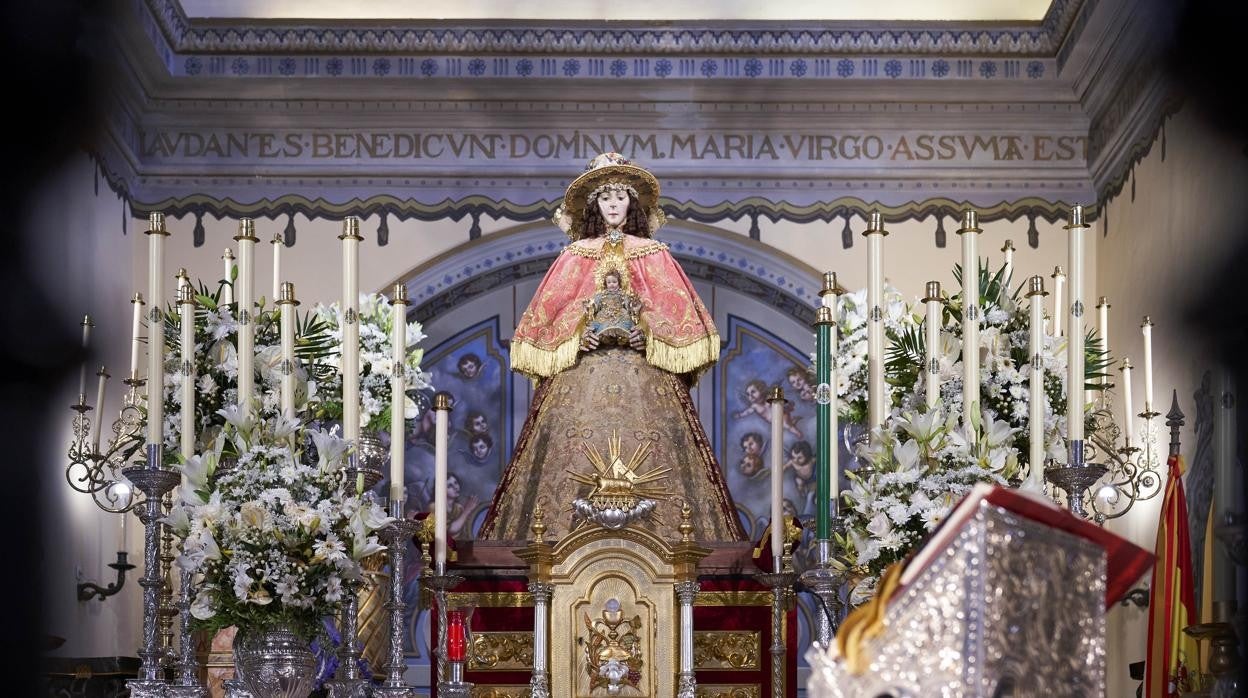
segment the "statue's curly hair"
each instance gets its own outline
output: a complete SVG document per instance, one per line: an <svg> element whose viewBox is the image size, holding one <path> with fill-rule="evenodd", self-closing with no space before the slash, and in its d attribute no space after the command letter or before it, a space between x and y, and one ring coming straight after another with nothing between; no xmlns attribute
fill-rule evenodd
<svg viewBox="0 0 1248 698"><path fill-rule="evenodd" d="M621 228L622 232L641 237L649 237L650 233L647 214L638 203L635 197L630 192L628 212ZM581 229L581 238L591 238L605 235L607 231L607 226L596 201L591 201L585 209L585 214Z"/></svg>

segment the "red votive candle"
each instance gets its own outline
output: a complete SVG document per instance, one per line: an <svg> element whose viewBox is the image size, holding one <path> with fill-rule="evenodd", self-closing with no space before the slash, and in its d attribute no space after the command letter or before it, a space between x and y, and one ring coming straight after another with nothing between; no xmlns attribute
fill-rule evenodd
<svg viewBox="0 0 1248 698"><path fill-rule="evenodd" d="M466 654L466 636L463 616L463 612L459 610L450 610L448 614L447 641L447 660L453 662L463 662Z"/></svg>

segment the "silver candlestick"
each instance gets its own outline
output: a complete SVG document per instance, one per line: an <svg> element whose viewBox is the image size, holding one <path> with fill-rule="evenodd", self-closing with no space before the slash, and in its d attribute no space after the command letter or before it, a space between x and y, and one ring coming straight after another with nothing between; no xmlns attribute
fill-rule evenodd
<svg viewBox="0 0 1248 698"><path fill-rule="evenodd" d="M381 533L388 545L391 569L390 586L390 598L385 607L389 616L390 637L387 676L382 686L375 688L373 695L389 698L408 698L414 695L412 688L405 681L406 664L403 653L404 618L406 607L403 597L403 581L407 544L419 527L418 522L403 518L402 502L391 502L391 514L396 520Z"/></svg>
<svg viewBox="0 0 1248 698"><path fill-rule="evenodd" d="M771 627L772 641L770 649L771 659L771 696L785 696L785 673L786 647L783 632L783 619L796 575L792 567L791 544L786 542L784 546L784 555L772 558L777 561L774 572L760 572L754 575L758 581L772 590L772 619Z"/></svg>
<svg viewBox="0 0 1248 698"><path fill-rule="evenodd" d="M820 607L816 612L815 642L823 649L829 648L840 622L841 608L839 591L844 582L844 575L833 567L833 539L820 539L815 541L817 546L817 565L801 574L800 580L818 599ZM844 530L844 519L839 516L832 516L829 523L831 532L840 532Z"/></svg>
<svg viewBox="0 0 1248 698"><path fill-rule="evenodd" d="M422 575L422 583L432 591L435 601L437 612L438 633L435 650L437 657L438 695L449 695L443 692L450 689L450 685L446 682L450 671L449 663L446 659L447 651L447 635L446 631L447 617L447 595L449 591L455 588L464 581L464 577L446 572L444 565L440 565L433 569L426 570L426 574Z"/></svg>
<svg viewBox="0 0 1248 698"><path fill-rule="evenodd" d="M172 563L175 557L173 549L173 532L171 527L161 522L160 526L161 532L161 543L159 556L160 566L160 576L163 581L160 599L159 624L160 645L164 654L163 663L167 668L171 668L180 660L174 648L174 636L173 623L179 612L173 599ZM167 491L161 498L162 520L170 514L173 502L172 493Z"/></svg>
<svg viewBox="0 0 1248 698"><path fill-rule="evenodd" d="M138 677L127 682L132 698L164 698L167 683L164 679L161 664L164 654L159 641L158 628L161 594L165 582L160 575L160 537L161 500L164 494L176 486L180 478L179 472L161 467L163 448L161 444L146 444L146 465L126 468L122 474L145 495L139 516L144 525L144 576L139 583L143 588L143 645L139 653L142 662Z"/></svg>
<svg viewBox="0 0 1248 698"><path fill-rule="evenodd" d="M326 683L327 693L332 698L367 698L369 681L360 675L359 661L361 654L358 637L359 582L354 580L343 580L344 601L340 624L341 645L338 653L339 663L333 680Z"/></svg>
<svg viewBox="0 0 1248 698"><path fill-rule="evenodd" d="M341 645L338 653L339 663L333 680L326 683L329 698L367 698L370 682L360 674L359 663L361 655L358 621L360 582L352 580L344 581L344 602L340 622ZM355 488L361 483L363 493L371 490L383 478L380 469L364 464L359 454L351 454L345 473L345 488Z"/></svg>
<svg viewBox="0 0 1248 698"><path fill-rule="evenodd" d="M196 657L194 643L191 630L191 614L190 609L194 595L192 573L183 568L180 573L180 589L177 605L180 623L180 655L177 667L177 679L173 684L167 687L165 695L169 698L207 698L209 694L206 688L199 680L199 664Z"/></svg>
<svg viewBox="0 0 1248 698"><path fill-rule="evenodd" d="M144 437L145 415L143 409L145 380L133 375L124 381L127 389L119 415L110 428L114 434L109 441L103 442L100 434L91 435L91 421L87 416L90 411L101 409L100 405L92 407L85 403L85 396L80 395L77 404L70 406L75 414L71 423L73 438L67 452L68 464L65 470L66 481L74 490L91 496L98 507L107 512L124 514L136 506L138 498L133 496L121 473L127 467L142 465ZM98 375L108 378L106 372L102 367ZM99 420L103 431L103 421Z"/></svg>
<svg viewBox="0 0 1248 698"><path fill-rule="evenodd" d="M1101 464L1087 462L1084 440L1071 440L1068 445L1069 455L1067 465L1045 468L1044 479L1066 492L1068 509L1073 514L1085 519L1089 518L1089 512L1083 507L1087 489L1101 479L1109 469Z"/></svg>
<svg viewBox="0 0 1248 698"><path fill-rule="evenodd" d="M445 682L439 682L438 687L438 695L447 698L470 698L471 694L472 684L468 683L463 680L463 662L459 661L448 662L449 668L449 680Z"/></svg>

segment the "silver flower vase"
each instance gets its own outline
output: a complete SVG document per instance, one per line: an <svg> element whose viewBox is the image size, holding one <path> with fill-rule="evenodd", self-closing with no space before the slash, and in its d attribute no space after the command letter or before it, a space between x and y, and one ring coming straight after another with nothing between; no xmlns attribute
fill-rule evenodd
<svg viewBox="0 0 1248 698"><path fill-rule="evenodd" d="M313 690L317 667L317 663L309 642L303 639L289 627L278 626L261 630L248 630L240 628L234 640L234 658L236 674L254 698L306 698Z"/></svg>
<svg viewBox="0 0 1248 698"><path fill-rule="evenodd" d="M375 433L363 432L358 436L357 451L361 469L375 471L379 474L383 473L390 457L389 449Z"/></svg>

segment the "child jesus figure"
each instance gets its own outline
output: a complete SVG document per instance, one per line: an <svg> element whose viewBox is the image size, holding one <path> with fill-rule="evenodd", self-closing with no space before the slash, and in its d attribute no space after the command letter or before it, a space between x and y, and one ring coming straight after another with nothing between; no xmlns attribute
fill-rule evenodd
<svg viewBox="0 0 1248 698"><path fill-rule="evenodd" d="M628 345L630 334L636 326L642 306L640 299L622 288L619 271L612 269L603 276L603 288L586 301L586 308L589 327L602 344Z"/></svg>

